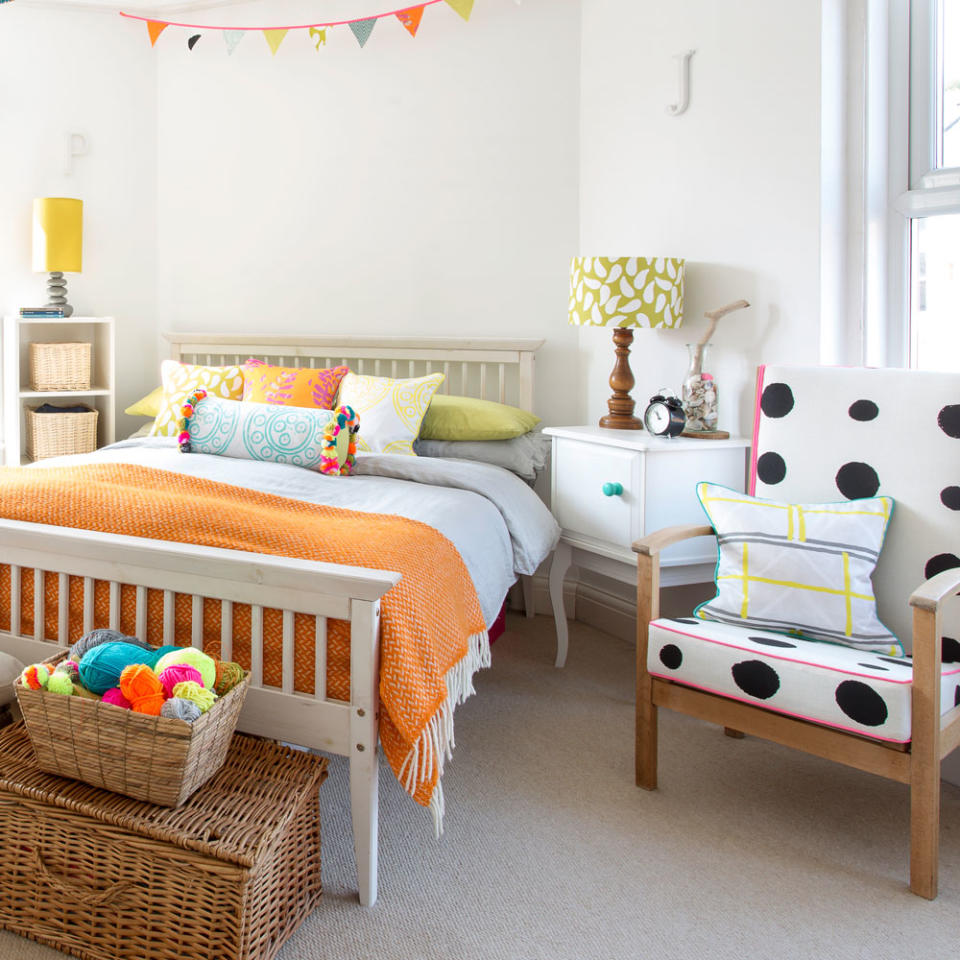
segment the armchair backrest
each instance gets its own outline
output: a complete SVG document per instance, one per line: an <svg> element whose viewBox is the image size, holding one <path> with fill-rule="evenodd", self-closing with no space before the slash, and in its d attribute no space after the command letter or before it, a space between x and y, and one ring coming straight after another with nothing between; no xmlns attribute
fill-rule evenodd
<svg viewBox="0 0 960 960"><path fill-rule="evenodd" d="M758 369L750 487L755 496L791 502L825 502L884 494L895 498L895 508L873 581L881 620L911 650L912 617L907 598L926 578L949 567L960 566L960 375L908 370L779 365L769 365ZM942 633L960 640L960 599L947 604Z"/></svg>

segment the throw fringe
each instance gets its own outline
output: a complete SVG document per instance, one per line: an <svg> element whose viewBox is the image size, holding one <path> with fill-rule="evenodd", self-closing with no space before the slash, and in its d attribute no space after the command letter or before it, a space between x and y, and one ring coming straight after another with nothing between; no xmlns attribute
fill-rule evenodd
<svg viewBox="0 0 960 960"><path fill-rule="evenodd" d="M488 632L484 631L469 637L467 654L448 671L445 677L447 697L428 723L404 760L398 778L407 792L413 796L421 783L432 778L435 768L438 774L437 782L429 803L437 839L442 835L445 804L441 781L445 760L450 760L455 746L454 729L455 708L476 692L473 683L473 676L480 669L492 665Z"/></svg>

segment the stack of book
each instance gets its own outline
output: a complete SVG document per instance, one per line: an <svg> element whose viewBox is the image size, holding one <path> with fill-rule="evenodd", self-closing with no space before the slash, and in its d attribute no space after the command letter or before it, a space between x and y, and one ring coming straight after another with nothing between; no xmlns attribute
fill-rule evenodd
<svg viewBox="0 0 960 960"><path fill-rule="evenodd" d="M21 307L19 313L22 318L32 318L36 319L51 318L60 318L64 317L64 311L62 307L54 306L43 306L39 307Z"/></svg>

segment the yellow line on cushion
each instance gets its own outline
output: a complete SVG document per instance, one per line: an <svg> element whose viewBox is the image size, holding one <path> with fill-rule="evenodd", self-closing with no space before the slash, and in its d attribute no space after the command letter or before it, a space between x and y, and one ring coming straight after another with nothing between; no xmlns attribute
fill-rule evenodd
<svg viewBox="0 0 960 960"><path fill-rule="evenodd" d="M849 554L845 550L842 554L843 562L845 605L846 615L845 636L850 637L852 633L852 609L850 587L850 579Z"/></svg>
<svg viewBox="0 0 960 960"><path fill-rule="evenodd" d="M791 505L788 511L788 523L787 540L793 540L794 534L794 528L793 509Z"/></svg>
<svg viewBox="0 0 960 960"><path fill-rule="evenodd" d="M848 510L810 509L805 512L813 514L828 514L846 516L860 515L869 516L878 516L887 517L887 512L886 508L882 511Z"/></svg>
<svg viewBox="0 0 960 960"><path fill-rule="evenodd" d="M825 587L797 583L756 576L748 576L749 580L755 582L825 593L841 596L845 595L847 591ZM875 600L875 596L848 592L851 598L871 601ZM744 580L744 576L740 574L734 575L718 575L717 580L731 579Z"/></svg>
<svg viewBox="0 0 960 960"><path fill-rule="evenodd" d="M748 562L748 547L746 542L743 543L743 587L742 594L743 596L741 610L741 617L746 619L748 614L748 585L749 581Z"/></svg>
<svg viewBox="0 0 960 960"><path fill-rule="evenodd" d="M799 540L804 543L806 539L804 511L801 505L797 505L797 509L799 525Z"/></svg>

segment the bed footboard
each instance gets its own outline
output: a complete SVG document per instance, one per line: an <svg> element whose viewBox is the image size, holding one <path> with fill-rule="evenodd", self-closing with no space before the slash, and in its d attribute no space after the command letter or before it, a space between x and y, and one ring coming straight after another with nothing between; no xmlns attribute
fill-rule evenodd
<svg viewBox="0 0 960 960"><path fill-rule="evenodd" d="M379 633L380 599L401 579L397 573L0 519L0 564L10 568L10 629L0 631L0 648L27 663L43 659L80 638L70 635L70 577L83 578L83 633L94 626L94 583L109 584L109 626L119 628L121 587L129 585L136 589L136 634L147 636L148 591L163 591L163 643L172 643L175 634L174 607L176 595L185 594L191 598L191 643L202 648L204 602L220 602L221 654L225 660L233 656L233 615L235 603L251 607L250 656L251 685L237 729L349 757L351 801L360 902L372 906L377 896L377 824ZM350 621L350 700L331 699L326 678L328 619ZM294 617L305 613L315 622L315 673L313 694L294 691ZM282 679L279 688L265 685L263 611L268 609L282 612ZM47 636L44 585L47 572L58 576L57 636ZM28 636L22 631L21 586L23 576L34 577L32 630Z"/></svg>

